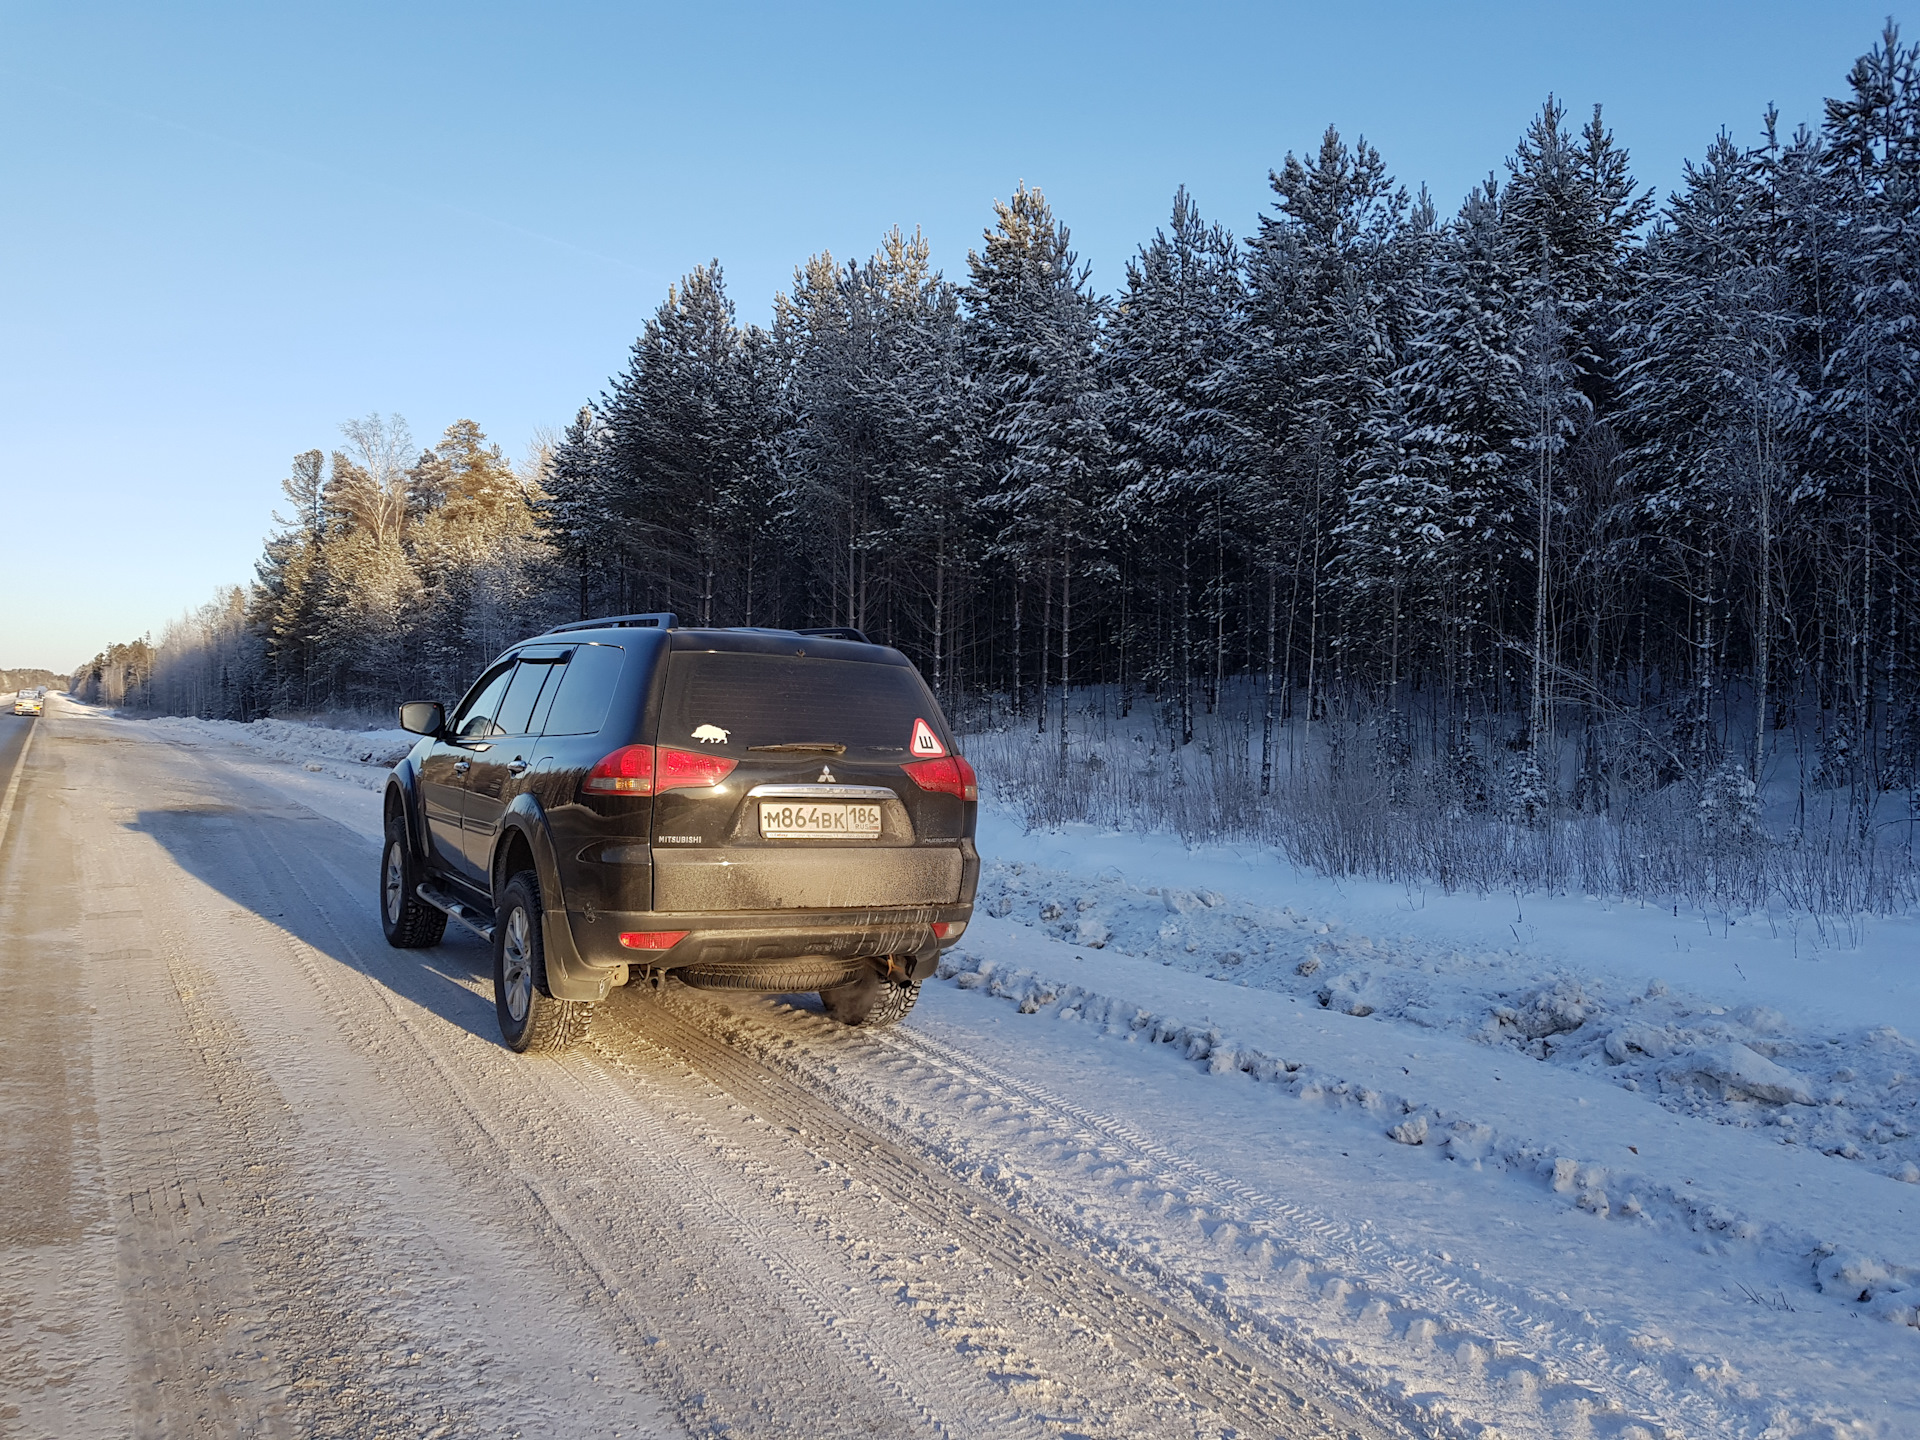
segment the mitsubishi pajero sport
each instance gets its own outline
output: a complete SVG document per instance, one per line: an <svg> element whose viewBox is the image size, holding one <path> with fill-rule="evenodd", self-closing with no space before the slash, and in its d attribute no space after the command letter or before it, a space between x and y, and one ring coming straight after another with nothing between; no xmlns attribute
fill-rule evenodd
<svg viewBox="0 0 1920 1440"><path fill-rule="evenodd" d="M493 942L496 1010L505 1044L516 1051L561 1048L585 1034L592 1005L637 974L708 988L774 993L818 992L829 1015L851 1025L892 1024L907 1013L940 954L967 927L978 880L976 780L931 692L906 657L850 628L807 630L679 628L672 614L611 617L565 625L514 646L488 667L450 716L434 701L401 706L401 726L423 737L390 774L379 894L384 933L397 948L436 945L450 917Z"/></svg>

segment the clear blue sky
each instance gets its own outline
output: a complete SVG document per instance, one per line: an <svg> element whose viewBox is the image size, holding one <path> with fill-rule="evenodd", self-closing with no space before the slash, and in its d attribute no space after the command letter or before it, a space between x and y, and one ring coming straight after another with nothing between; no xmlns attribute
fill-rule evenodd
<svg viewBox="0 0 1920 1440"><path fill-rule="evenodd" d="M1405 184L1426 183L1446 211L1505 157L1549 90L1581 116L1598 100L1642 178L1664 195L1722 125L1751 140L1765 104L1810 124L1887 17L1884 0L1558 3L789 5L390 4L0 4L0 522L9 541L0 592L0 665L74 666L110 640L134 637L250 573L292 454L339 444L338 423L373 410L402 413L424 443L456 418L473 417L513 455L603 387L669 282L717 255L743 319L766 319L772 294L811 251L864 256L893 223L926 230L940 266L957 277L997 198L1023 179L1044 189L1106 289L1185 182L1206 214L1245 234L1268 199L1266 172L1332 124L1373 141Z"/></svg>

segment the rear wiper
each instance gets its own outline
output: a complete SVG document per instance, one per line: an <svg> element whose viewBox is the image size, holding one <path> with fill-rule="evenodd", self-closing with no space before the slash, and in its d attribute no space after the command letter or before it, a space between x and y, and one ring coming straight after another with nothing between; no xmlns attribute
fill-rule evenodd
<svg viewBox="0 0 1920 1440"><path fill-rule="evenodd" d="M830 754L837 757L843 755L847 748L844 744L832 742L795 742L766 745L753 745L748 747L749 751L756 752L789 753L811 753Z"/></svg>

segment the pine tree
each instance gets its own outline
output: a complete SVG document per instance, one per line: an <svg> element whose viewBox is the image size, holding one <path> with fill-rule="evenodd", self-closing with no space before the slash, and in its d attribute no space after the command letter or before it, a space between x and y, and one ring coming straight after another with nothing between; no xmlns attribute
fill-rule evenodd
<svg viewBox="0 0 1920 1440"><path fill-rule="evenodd" d="M1901 635L1913 631L1920 542L1915 538L1920 509L1920 439L1911 420L1920 401L1920 168L1920 46L1904 46L1890 21L1879 43L1856 63L1848 78L1850 94L1828 101L1824 132L1827 173L1850 220L1840 235L1844 311L1822 401L1822 437L1830 448L1832 468L1844 479L1852 538L1841 623L1851 651L1846 668L1852 703L1854 804L1864 834L1873 794L1886 782L1877 745L1886 712L1894 708Z"/></svg>
<svg viewBox="0 0 1920 1440"><path fill-rule="evenodd" d="M268 539L249 605L251 623L261 637L264 648L265 703L282 713L312 711L320 700L315 650L319 607L322 592L320 568L327 526L324 486L325 458L318 449L295 456L291 473L281 485L293 513L273 518L281 528Z"/></svg>
<svg viewBox="0 0 1920 1440"><path fill-rule="evenodd" d="M1796 301L1782 256L1778 206L1767 188L1767 152L1742 152L1723 132L1699 166L1688 163L1684 192L1675 196L1650 247L1642 318L1632 330L1626 412L1628 428L1642 438L1634 460L1653 533L1697 556L1717 556L1741 605L1752 676L1753 738L1745 757L1749 775L1759 781L1765 752L1778 526L1796 467L1792 441L1811 399L1792 368Z"/></svg>
<svg viewBox="0 0 1920 1440"><path fill-rule="evenodd" d="M1073 576L1091 565L1104 547L1098 521L1110 466L1098 366L1104 300L1090 289L1088 270L1080 265L1065 224L1056 220L1041 191L1021 185L1009 203L996 202L997 224L985 232L983 249L969 252L969 283L963 288L972 363L982 419L985 484L981 505L1000 535L990 551L1010 569L1018 600L1036 578L1043 584L1039 720L1046 719L1055 586L1059 594L1058 673L1062 696L1060 743L1065 746L1072 654ZM1016 668L1015 695L1024 683Z"/></svg>
<svg viewBox="0 0 1920 1440"><path fill-rule="evenodd" d="M1597 105L1577 140L1566 128L1564 108L1550 95L1509 160L1510 180L1503 197L1502 223L1514 244L1524 317L1515 332L1527 421L1524 439L1533 534L1527 552L1533 571L1529 657L1529 763L1536 767L1545 793L1553 795L1557 765L1556 677L1562 669L1561 616L1582 613L1590 667L1598 667L1605 617L1595 592L1572 595L1570 604L1557 604L1556 575L1579 572L1557 562L1569 547L1578 553L1587 536L1561 544L1561 517L1600 515L1620 476L1611 424L1620 381L1615 341L1630 293L1629 259L1637 233L1651 212L1651 192L1636 194L1625 152L1616 148Z"/></svg>
<svg viewBox="0 0 1920 1440"><path fill-rule="evenodd" d="M420 653L438 693L453 694L498 650L531 627L550 609L547 591L553 582L542 545L536 541L537 519L533 497L503 455L472 420L460 420L449 426L437 446L421 455L406 477L411 513L405 548L420 582Z"/></svg>
<svg viewBox="0 0 1920 1440"><path fill-rule="evenodd" d="M633 347L627 368L598 408L607 432L600 450L602 492L623 539L618 585L620 604L669 607L695 623L723 623L730 601L715 588L726 583L730 518L758 503L753 492L769 485L743 338L718 263L697 268L670 292Z"/></svg>
<svg viewBox="0 0 1920 1440"><path fill-rule="evenodd" d="M1214 637L1214 689L1218 690L1226 661L1226 556L1267 551L1258 501L1249 484L1249 444L1235 409L1246 335L1246 300L1238 245L1223 227L1205 225L1183 187L1174 197L1171 221L1128 263L1127 290L1113 311L1103 351L1114 458L1116 516L1137 555L1157 557L1160 563L1136 570L1163 590L1174 589L1178 624L1170 648L1152 666L1156 678L1176 689L1182 744L1193 740L1194 611L1208 608ZM1195 572L1210 549L1215 557L1213 583L1196 596Z"/></svg>
<svg viewBox="0 0 1920 1440"><path fill-rule="evenodd" d="M1332 560L1343 501L1357 483L1373 407L1388 376L1400 366L1413 321L1410 280L1423 267L1431 233L1431 208L1395 183L1378 152L1361 138L1351 151L1331 126L1310 162L1291 155L1268 177L1277 200L1248 248L1247 265L1251 329L1238 402L1246 427L1261 440L1267 513L1279 518L1268 527L1274 551L1288 554L1296 609L1305 605L1305 684L1310 721L1325 707L1325 659L1342 659L1341 633L1323 604L1323 576Z"/></svg>
<svg viewBox="0 0 1920 1440"><path fill-rule="evenodd" d="M575 575L578 593L578 619L592 616L592 580L612 546L606 518L610 506L603 488L605 430L591 404L580 407L555 449L546 479L546 492L535 508L543 529L556 548L561 562Z"/></svg>
<svg viewBox="0 0 1920 1440"><path fill-rule="evenodd" d="M1444 594L1440 654L1452 694L1473 694L1478 684L1497 682L1499 617L1507 610L1514 569L1530 550L1525 533L1526 473L1523 452L1528 425L1519 342L1523 285L1517 250L1502 217L1499 184L1492 177L1469 196L1437 242L1430 280L1416 292L1416 328L1407 345L1407 362L1392 381L1411 427L1399 442L1430 472L1428 505L1445 505L1445 519L1418 512L1440 528L1433 578Z"/></svg>
<svg viewBox="0 0 1920 1440"><path fill-rule="evenodd" d="M868 262L839 266L827 255L815 256L795 277L794 293L780 297L776 330L789 360L791 420L782 455L794 502L821 518L831 549L815 549L809 587L814 613L846 623L879 629L924 655L944 654L950 594L968 491L969 431L965 371L958 348L956 291L932 267L925 237L893 230Z"/></svg>

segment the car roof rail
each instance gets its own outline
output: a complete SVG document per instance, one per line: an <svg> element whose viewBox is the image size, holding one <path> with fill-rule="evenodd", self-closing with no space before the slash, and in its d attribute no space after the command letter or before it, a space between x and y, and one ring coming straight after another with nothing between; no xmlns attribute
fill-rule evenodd
<svg viewBox="0 0 1920 1440"><path fill-rule="evenodd" d="M672 629L677 627L677 616L672 612L654 612L593 618L551 627L545 634L554 634L577 631L608 628L647 628Z"/></svg>
<svg viewBox="0 0 1920 1440"><path fill-rule="evenodd" d="M872 643L863 630L850 626L828 626L796 629L793 633L809 637L843 639L865 644Z"/></svg>

